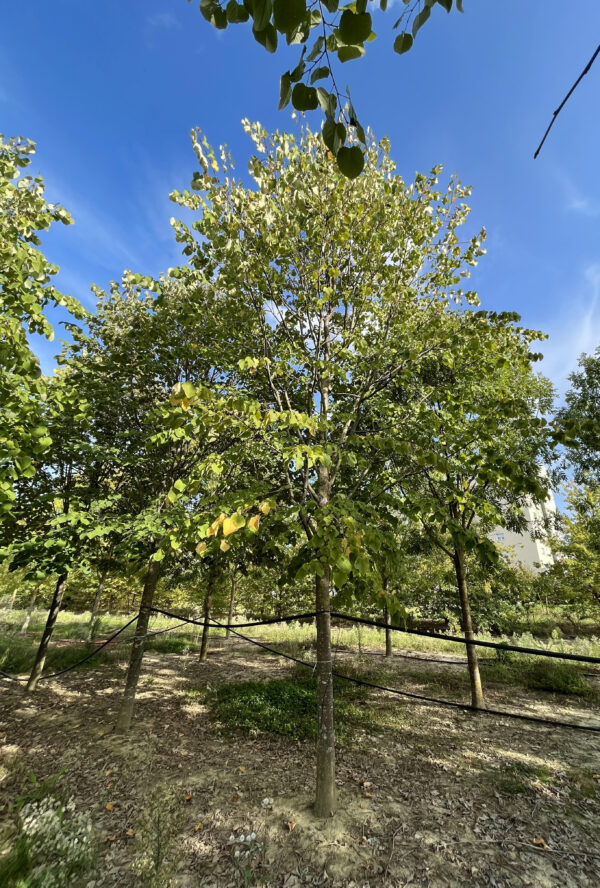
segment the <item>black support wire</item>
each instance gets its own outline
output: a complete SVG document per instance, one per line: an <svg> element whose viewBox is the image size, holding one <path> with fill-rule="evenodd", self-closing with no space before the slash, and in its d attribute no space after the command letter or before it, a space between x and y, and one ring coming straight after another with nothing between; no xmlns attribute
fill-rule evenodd
<svg viewBox="0 0 600 888"><path fill-rule="evenodd" d="M535 723L553 727L559 727L593 733L600 733L600 726L585 725L540 717L487 708L481 709L470 705L417 694L388 687L345 675L336 671L331 670L334 677L359 685L371 688L402 697L484 715L495 715L501 717ZM230 625L221 623L210 617L208 624L223 629L229 628L232 633L238 637L273 654L284 658L314 671L315 664L309 662L277 650L264 643L244 635ZM181 615L175 615L160 609L151 608L151 610L176 619L181 619ZM184 621L197 625L204 625L205 621L196 620L189 618Z"/></svg>
<svg viewBox="0 0 600 888"><path fill-rule="evenodd" d="M527 654L589 663L600 664L600 657L572 654L533 648L528 648L506 643L489 642L475 639L468 641L465 637L435 632L430 632L391 625L380 621L354 617L331 610L331 617L347 621L410 634L475 646Z"/></svg>
<svg viewBox="0 0 600 888"><path fill-rule="evenodd" d="M38 680L41 681L57 677L73 670L94 657L105 647L109 644L123 632L133 623L137 620L139 615L136 615L106 640L98 646L89 654L72 665L54 673L44 675ZM29 679L22 679L0 670L0 675L16 682L24 682Z"/></svg>

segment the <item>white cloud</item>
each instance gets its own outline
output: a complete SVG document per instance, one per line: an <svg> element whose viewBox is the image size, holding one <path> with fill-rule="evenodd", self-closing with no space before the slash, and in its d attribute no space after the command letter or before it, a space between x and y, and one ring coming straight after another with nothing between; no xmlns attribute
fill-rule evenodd
<svg viewBox="0 0 600 888"><path fill-rule="evenodd" d="M549 339L540 346L545 356L540 370L553 381L560 396L563 396L569 386L568 375L576 368L579 356L584 352L591 353L600 345L600 262L590 264L585 268L581 279L573 293L564 294L562 301L563 307L548 324L542 326L549 334Z"/></svg>
<svg viewBox="0 0 600 888"><path fill-rule="evenodd" d="M555 169L554 172L555 177L563 193L566 211L586 216L591 218L600 216L600 201L595 196L585 192L580 188L570 175L559 169Z"/></svg>
<svg viewBox="0 0 600 888"><path fill-rule="evenodd" d="M179 20L170 12L161 12L148 17L146 21L150 27L165 30L179 30L182 26Z"/></svg>

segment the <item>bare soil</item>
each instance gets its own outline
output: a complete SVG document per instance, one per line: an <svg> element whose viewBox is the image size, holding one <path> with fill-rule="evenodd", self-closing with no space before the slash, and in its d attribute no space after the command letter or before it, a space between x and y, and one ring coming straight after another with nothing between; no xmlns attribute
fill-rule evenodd
<svg viewBox="0 0 600 888"><path fill-rule="evenodd" d="M74 796L78 807L91 812L100 844L98 871L83 882L96 888L142 885L131 869L140 851L139 813L152 788L160 784L173 790L179 829L173 843L173 885L183 888L273 885L288 888L317 885L339 888L390 886L488 886L495 888L562 886L600 887L600 736L410 702L374 690L366 703L380 719L379 731L359 733L352 744L338 749L338 814L328 822L313 816L314 744L270 736L227 735L190 690L224 682L281 677L289 673L290 664L241 643L216 641L207 661L200 664L196 655L150 654L145 658L134 728L126 739L112 734L124 679L124 667L109 663L94 670L75 671L40 686L34 697L25 698L21 688L3 681L0 702L0 811L5 826L10 830L12 802L24 792L31 772L39 779L63 770L59 791ZM487 691L488 705L555 718L600 724L598 708L560 695L503 690ZM424 691L414 671L419 661L396 658L395 686L418 693ZM425 662L422 667L448 669L445 665Z"/></svg>

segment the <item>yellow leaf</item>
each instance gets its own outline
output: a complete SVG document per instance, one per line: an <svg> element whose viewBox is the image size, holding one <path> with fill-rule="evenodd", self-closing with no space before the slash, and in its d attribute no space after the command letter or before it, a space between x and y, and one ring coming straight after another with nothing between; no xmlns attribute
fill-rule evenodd
<svg viewBox="0 0 600 888"><path fill-rule="evenodd" d="M110 802L107 802L105 808L106 806L106 810L110 812L113 811L114 807L114 803Z"/></svg>
<svg viewBox="0 0 600 888"><path fill-rule="evenodd" d="M207 546L208 545L204 542L199 542L197 545L195 550L197 554L200 554L206 550Z"/></svg>
<svg viewBox="0 0 600 888"><path fill-rule="evenodd" d="M228 551L230 549L230 545L226 540L222 540L220 546L220 550L224 552Z"/></svg>
<svg viewBox="0 0 600 888"><path fill-rule="evenodd" d="M271 509L270 505L266 500L259 505L259 510L262 514L267 515L268 515Z"/></svg>
<svg viewBox="0 0 600 888"><path fill-rule="evenodd" d="M256 515L251 518L248 522L248 528L253 532L257 532L259 527L260 521L260 515Z"/></svg>
<svg viewBox="0 0 600 888"><path fill-rule="evenodd" d="M234 513L233 515L224 519L222 528L224 536L228 536L244 526L246 522L242 515L238 513Z"/></svg>

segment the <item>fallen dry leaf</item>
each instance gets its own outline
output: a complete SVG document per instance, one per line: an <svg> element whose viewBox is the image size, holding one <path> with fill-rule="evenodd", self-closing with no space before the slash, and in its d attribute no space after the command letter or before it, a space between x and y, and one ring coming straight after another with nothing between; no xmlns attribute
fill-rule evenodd
<svg viewBox="0 0 600 888"><path fill-rule="evenodd" d="M190 802L192 798L192 794L188 792L188 793L185 794L185 800L186 802Z"/></svg>
<svg viewBox="0 0 600 888"><path fill-rule="evenodd" d="M104 840L105 844L107 842L111 842L115 841L116 837L116 835L107 835Z"/></svg>
<svg viewBox="0 0 600 888"><path fill-rule="evenodd" d="M196 832L201 831L203 827L203 823L199 823L195 825L194 830Z"/></svg>
<svg viewBox="0 0 600 888"><path fill-rule="evenodd" d="M238 794L234 794L232 797L232 802L237 803L239 800L239 796Z"/></svg>
<svg viewBox="0 0 600 888"><path fill-rule="evenodd" d="M284 823L287 828L289 832L293 831L296 825L295 821L291 820Z"/></svg>
<svg viewBox="0 0 600 888"><path fill-rule="evenodd" d="M114 803L110 802L107 802L105 806L106 810L110 812L113 811L114 807Z"/></svg>
<svg viewBox="0 0 600 888"><path fill-rule="evenodd" d="M135 836L135 831L131 828L130 828L126 830L126 834L128 837L132 837Z"/></svg>
<svg viewBox="0 0 600 888"><path fill-rule="evenodd" d="M537 837L533 839L533 843L536 847L540 847L544 849L548 849L549 847L545 841L542 837Z"/></svg>

